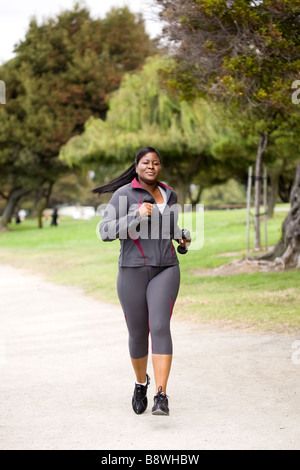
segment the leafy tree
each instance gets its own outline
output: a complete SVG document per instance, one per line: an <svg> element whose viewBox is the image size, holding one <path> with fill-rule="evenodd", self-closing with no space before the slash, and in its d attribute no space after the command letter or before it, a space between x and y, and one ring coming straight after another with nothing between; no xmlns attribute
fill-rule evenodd
<svg viewBox="0 0 300 470"><path fill-rule="evenodd" d="M298 131L300 124L300 114L296 109L286 121L282 121L279 127L272 133L269 144L266 150L265 159L268 163L268 172L270 187L270 195L268 203L268 215L272 216L274 207L276 202L279 198L284 202L289 202L291 189L295 178L295 168L299 160L300 148L300 136Z"/></svg>
<svg viewBox="0 0 300 470"><path fill-rule="evenodd" d="M60 147L67 142L69 138L82 132L85 121L92 115L106 117L108 95L119 86L122 77L125 73L141 66L148 55L154 52L155 46L146 34L142 18L131 13L128 8L113 9L104 20L91 18L88 10L77 5L71 11L67 10L39 25L35 18L31 21L25 38L16 48L17 57L2 66L0 73L7 85L7 104L0 109L0 124L2 130L0 140L0 171L1 195L8 200L1 221L1 226L5 228L17 202L25 194L32 193L48 199L54 183L59 176L64 174L70 170L58 157Z"/></svg>
<svg viewBox="0 0 300 470"><path fill-rule="evenodd" d="M215 185L203 191L203 198L202 202L207 206L214 207L226 207L232 205L236 207L241 204L245 206L247 199L247 195L246 188L238 183L235 179L232 179L221 185Z"/></svg>
<svg viewBox="0 0 300 470"><path fill-rule="evenodd" d="M26 147L29 137L28 133L24 131L24 119L25 113L22 107L22 101L20 97L23 92L23 86L18 71L15 66L16 61L14 59L1 68L1 76L7 85L7 104L0 107L0 125L1 129L0 140L0 195L5 204L0 225L0 230L5 228L11 217L17 204L22 197L29 193L31 189L28 189L29 180L34 179L36 175L35 170L36 158Z"/></svg>
<svg viewBox="0 0 300 470"><path fill-rule="evenodd" d="M226 159L218 146L220 139L226 139L226 130L221 119L217 119L217 112L210 103L199 98L191 102L179 99L178 94L166 87L163 76L165 68L169 65L166 57L149 58L142 71L125 76L118 91L113 94L106 120L91 118L86 123L84 133L71 139L61 150L60 158L71 165L79 165L89 162L94 165L108 165L102 177L104 183L110 165L119 163L119 169L131 164L138 148L147 145L158 148L163 156L163 177L177 189L180 203L185 203L188 193L194 203L198 202L203 188L215 183L221 183L231 177L233 169L245 172L245 163L241 155L247 156L239 140L235 138L235 148L231 147ZM195 199L189 192L190 183L198 184L198 195Z"/></svg>
<svg viewBox="0 0 300 470"><path fill-rule="evenodd" d="M192 96L196 93L212 96L229 104L231 110L238 115L245 111L249 113L250 134L255 127L258 137L258 141L255 174L255 195L256 227L255 248L260 249L259 215L261 170L263 158L272 134L288 119L295 108L291 98L291 85L299 77L300 53L300 0L261 0L257 1L237 0L190 0L180 1L156 0L161 7L161 15L165 25L164 32L171 42L174 55L177 59L173 80L184 96Z"/></svg>

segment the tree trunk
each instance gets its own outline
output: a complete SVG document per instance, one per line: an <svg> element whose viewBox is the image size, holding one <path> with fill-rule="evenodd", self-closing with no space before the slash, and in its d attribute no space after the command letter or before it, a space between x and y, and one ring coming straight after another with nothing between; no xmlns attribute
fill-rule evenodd
<svg viewBox="0 0 300 470"><path fill-rule="evenodd" d="M203 159L205 156L204 154L200 154L196 157L187 163L189 164L182 167L176 167L173 165L169 167L164 166L164 173L170 185L175 186L178 197L178 204L180 204L183 209L186 202L187 196L190 195L190 186L192 179L196 177L200 170ZM196 202L191 200L192 204L197 203L201 196L202 189L200 187ZM189 156L182 153L182 161L189 160Z"/></svg>
<svg viewBox="0 0 300 470"><path fill-rule="evenodd" d="M29 193L29 191L21 188L13 188L10 192L10 193L7 199L7 203L6 205L0 221L0 232L8 231L8 227L7 226L10 221L16 207L20 199L25 195Z"/></svg>
<svg viewBox="0 0 300 470"><path fill-rule="evenodd" d="M38 228L43 228L43 220L42 222L43 213L44 209L48 206L54 182L52 182L54 181L50 182L48 188L43 188L43 191L42 196L39 201L37 205L38 213L37 215L38 219Z"/></svg>
<svg viewBox="0 0 300 470"><path fill-rule="evenodd" d="M187 190L188 196L192 205L193 211L196 210L196 206L200 201L203 189L204 188L200 186L202 185L198 185L198 189L195 197L193 197L191 189L191 185L188 185Z"/></svg>
<svg viewBox="0 0 300 470"><path fill-rule="evenodd" d="M267 145L268 141L268 134L265 133L261 135L257 151L256 165L255 170L255 180L254 201L255 217L254 222L255 230L255 234L254 251L261 251L260 226L260 213L261 191L261 175L262 161L262 157Z"/></svg>
<svg viewBox="0 0 300 470"><path fill-rule="evenodd" d="M182 209L183 209L186 199L188 187L188 184L182 176L178 172L174 174L170 171L167 170L169 169L164 168L164 174L168 180L168 184L176 188L176 192L178 197L178 204L181 205Z"/></svg>
<svg viewBox="0 0 300 470"><path fill-rule="evenodd" d="M182 181L178 182L178 188L177 192L178 196L178 204L180 204L183 209L186 201L187 193L187 184L184 180L180 180Z"/></svg>
<svg viewBox="0 0 300 470"><path fill-rule="evenodd" d="M274 213L274 209L279 195L279 175L281 170L279 169L272 169L268 168L268 172L270 177L270 191L268 199L268 213L267 211L268 218L272 218Z"/></svg>
<svg viewBox="0 0 300 470"><path fill-rule="evenodd" d="M272 249L265 255L259 258L261 259L270 260L275 260L275 264L280 264L285 268L300 267L300 163L299 163L296 170L295 181L291 191L290 200L291 207L289 212L282 225L282 237Z"/></svg>

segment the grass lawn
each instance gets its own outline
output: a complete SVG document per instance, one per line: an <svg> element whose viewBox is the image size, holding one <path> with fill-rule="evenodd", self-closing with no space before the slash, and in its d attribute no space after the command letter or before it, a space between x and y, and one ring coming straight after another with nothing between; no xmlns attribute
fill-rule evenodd
<svg viewBox="0 0 300 470"><path fill-rule="evenodd" d="M207 270L214 268L244 256L246 241L246 212L242 209L227 211L205 211L204 216L204 244L202 249L192 250L185 256L178 255L181 269L181 283L179 295L174 310L175 317L196 322L215 322L236 327L242 326L265 331L270 330L279 332L300 330L300 275L299 270L271 273L258 272L225 276L211 276ZM61 220L58 227L45 226L38 230L36 220L28 219L19 225L10 224L12 231L8 233L0 233L0 263L25 268L32 273L43 274L46 280L61 284L79 286L89 295L108 302L119 303L116 291L116 284L119 250L119 240L106 244L97 237L97 225L100 219L96 218L88 221L66 219ZM286 206L280 205L273 218L268 221L268 245L272 245L280 238L282 222L286 215ZM201 269L205 272L200 275L196 273ZM251 231L251 238L253 243L253 225ZM262 241L264 237L262 225Z"/></svg>

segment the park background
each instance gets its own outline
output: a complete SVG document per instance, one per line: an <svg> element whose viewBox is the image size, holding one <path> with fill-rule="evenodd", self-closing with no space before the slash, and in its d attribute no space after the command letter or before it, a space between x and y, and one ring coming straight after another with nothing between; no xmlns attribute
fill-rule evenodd
<svg viewBox="0 0 300 470"><path fill-rule="evenodd" d="M102 214L97 214L97 206L108 201L109 196L97 197L90 192L93 188L117 176L133 162L136 151L143 146L157 146L163 158L162 179L176 190L180 204L204 205L204 247L180 257L182 285L174 314L185 320L261 330L284 332L299 330L299 236L300 230L299 107L297 89L300 76L299 1L173 1L148 1L147 16L152 12L160 26L156 35L153 27L146 29L143 12L135 13L125 1L98 17L89 11L89 3L80 3L42 19L30 18L24 38L17 42L13 57L1 64L0 79L6 84L6 102L0 105L0 262L41 274L51 281L82 287L87 294L117 304L116 288L118 241L102 244L96 232ZM79 217L81 207L93 208L94 217ZM59 212L58 226L51 226L51 214L56 206ZM77 216L63 215L63 208L74 206ZM17 216L20 210L26 210L26 218L19 223ZM249 187L251 191L251 207L249 212Z"/></svg>

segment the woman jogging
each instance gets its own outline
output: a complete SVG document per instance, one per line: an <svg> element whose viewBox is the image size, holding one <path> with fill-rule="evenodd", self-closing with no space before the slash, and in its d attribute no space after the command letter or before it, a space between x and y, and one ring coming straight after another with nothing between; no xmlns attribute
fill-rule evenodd
<svg viewBox="0 0 300 470"><path fill-rule="evenodd" d="M168 399L166 392L172 359L172 341L170 329L170 320L179 289L180 281L179 262L171 239L178 241L182 247L187 247L191 240L182 238L182 232L177 225L177 214L176 210L177 196L173 189L158 180L162 163L160 154L155 148L145 147L138 152L134 163L122 174L107 184L94 189L94 193L114 193L107 206L100 227L100 234L103 241L111 241L119 238L121 246L119 260L119 268L117 282L117 291L125 317L129 335L129 349L131 360L136 377L132 406L135 413L142 414L148 406L147 389L150 379L147 373L149 333L151 340L152 362L156 385L152 414L169 415Z"/></svg>

